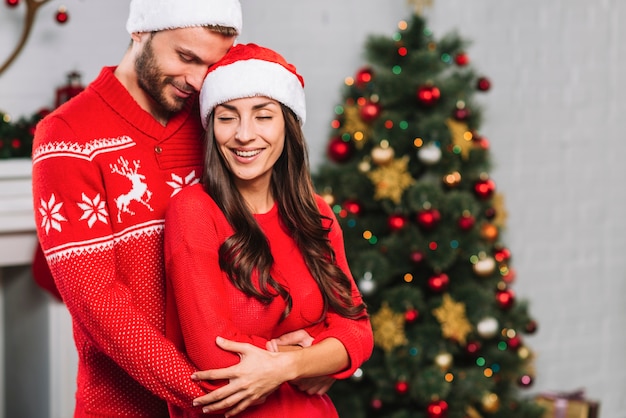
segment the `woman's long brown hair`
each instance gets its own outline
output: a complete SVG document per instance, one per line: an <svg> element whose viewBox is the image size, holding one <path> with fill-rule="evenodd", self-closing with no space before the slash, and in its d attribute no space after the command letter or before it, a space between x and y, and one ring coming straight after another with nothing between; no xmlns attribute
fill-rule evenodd
<svg viewBox="0 0 626 418"><path fill-rule="evenodd" d="M368 316L364 302L355 304L352 297L351 280L336 264L334 251L329 240L329 235L332 219L321 215L316 201L308 163L308 153L303 132L295 114L287 107L281 104L285 125L285 145L282 153L274 166L271 181L271 190L278 207L280 218L300 249L308 268L315 279L323 297L324 304L320 322L324 319L329 308L343 316L353 320ZM215 143L213 132L213 112L207 124L205 166L203 181L204 188L221 209L235 232L219 248L219 260L221 269L227 273L234 287L265 304L269 304L275 296L281 296L286 303L283 319L290 313L292 303L289 291L272 278L270 272L273 261L268 241L235 185L232 175ZM258 275L258 287L253 284L253 275Z"/></svg>

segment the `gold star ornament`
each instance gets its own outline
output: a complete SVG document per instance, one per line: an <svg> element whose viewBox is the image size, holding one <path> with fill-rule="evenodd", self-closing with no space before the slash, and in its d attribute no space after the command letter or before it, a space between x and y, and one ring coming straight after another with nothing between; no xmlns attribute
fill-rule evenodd
<svg viewBox="0 0 626 418"><path fill-rule="evenodd" d="M420 15L422 14L425 7L432 7L433 3L433 0L407 0L408 5L412 5L416 14Z"/></svg>
<svg viewBox="0 0 626 418"><path fill-rule="evenodd" d="M391 352L394 348L402 346L408 343L404 330L405 318L402 313L395 313L389 306L387 302L383 302L380 310L375 314L371 318L374 337L374 343L381 348L387 353Z"/></svg>
<svg viewBox="0 0 626 418"><path fill-rule="evenodd" d="M374 199L379 200L386 198L390 199L396 204L400 203L402 195L406 189L416 182L408 171L409 156L405 156L401 158L393 160L389 163L378 168L367 175L375 187L375 194Z"/></svg>
<svg viewBox="0 0 626 418"><path fill-rule="evenodd" d="M445 121L451 134L453 144L455 149L458 148L460 151L461 157L466 161L469 157L469 152L473 147L472 136L468 128L467 124L450 118Z"/></svg>
<svg viewBox="0 0 626 418"><path fill-rule="evenodd" d="M433 314L442 326L442 334L444 337L452 339L459 342L461 345L465 345L467 336L473 329L466 316L465 309L465 305L462 303L454 301L447 292L443 297L443 301L441 306L433 310Z"/></svg>

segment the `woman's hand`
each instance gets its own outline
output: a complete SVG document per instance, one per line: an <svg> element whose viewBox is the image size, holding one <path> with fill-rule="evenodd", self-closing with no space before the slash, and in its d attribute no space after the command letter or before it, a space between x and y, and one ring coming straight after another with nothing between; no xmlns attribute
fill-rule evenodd
<svg viewBox="0 0 626 418"><path fill-rule="evenodd" d="M283 335L278 338L268 341L266 350L274 352L289 351L296 349L306 348L311 346L314 340L305 330L301 329ZM317 377L312 377L297 379L289 382L300 390L310 395L321 395L326 394L337 379L327 376L321 376Z"/></svg>
<svg viewBox="0 0 626 418"><path fill-rule="evenodd" d="M311 346L314 340L307 331L302 329L290 332L269 341L266 346L267 350L273 352L286 351L290 351L290 349L284 349L290 347L303 348Z"/></svg>

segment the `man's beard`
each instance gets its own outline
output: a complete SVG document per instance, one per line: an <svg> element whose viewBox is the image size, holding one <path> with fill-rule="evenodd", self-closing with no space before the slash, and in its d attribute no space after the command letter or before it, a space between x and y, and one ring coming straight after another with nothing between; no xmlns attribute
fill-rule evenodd
<svg viewBox="0 0 626 418"><path fill-rule="evenodd" d="M171 113L179 112L185 105L186 99L175 96L169 100L165 93L166 86L173 83L173 77L163 77L162 73L159 67L151 45L152 36L146 44L142 52L135 62L135 67L139 86L166 112ZM182 89L186 91L192 90L192 86L186 86Z"/></svg>

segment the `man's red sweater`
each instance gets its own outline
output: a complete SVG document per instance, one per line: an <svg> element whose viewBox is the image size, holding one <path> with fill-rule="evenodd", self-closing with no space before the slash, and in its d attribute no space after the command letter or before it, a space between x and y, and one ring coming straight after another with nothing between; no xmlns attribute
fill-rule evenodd
<svg viewBox="0 0 626 418"><path fill-rule="evenodd" d="M202 160L202 131L195 102L191 102L163 127L137 104L113 74L114 68L107 67L84 91L43 119L37 127L33 147L33 195L38 236L58 289L72 317L75 342L79 358L75 418L156 418L168 416L166 401L182 407L190 406L193 398L206 392L189 377L196 370L165 336L164 262L162 247L165 209L171 197L187 186L199 182Z"/></svg>

